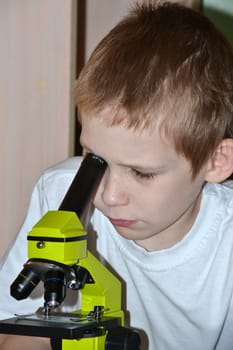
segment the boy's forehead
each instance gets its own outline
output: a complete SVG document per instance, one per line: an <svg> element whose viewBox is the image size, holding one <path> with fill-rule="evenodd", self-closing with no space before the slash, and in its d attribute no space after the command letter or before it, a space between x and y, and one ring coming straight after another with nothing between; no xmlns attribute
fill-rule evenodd
<svg viewBox="0 0 233 350"><path fill-rule="evenodd" d="M86 120L90 120L94 119L98 120L104 124L109 127L117 125L120 125L127 129L136 131L139 133L145 130L152 133L159 128L160 123L163 119L161 110L158 108L154 108L154 110L150 112L149 111L145 112L143 109L129 112L125 109L120 107L116 104L110 103L98 109L83 110L80 114L80 120L81 126Z"/></svg>
<svg viewBox="0 0 233 350"><path fill-rule="evenodd" d="M102 138L102 142L109 140L118 144L118 148L123 142L125 145L130 144L135 147L139 144L146 146L152 145L156 145L160 144L167 147L171 148L171 142L162 134L164 134L156 124L145 127L138 128L130 127L123 117L120 122L112 122L112 117L108 118L109 112L112 112L107 109L103 112L99 114L93 113L95 114L82 115L82 125L81 142L85 144L86 142L91 143Z"/></svg>
<svg viewBox="0 0 233 350"><path fill-rule="evenodd" d="M159 107L152 110L146 114L145 111L139 111L135 112L135 115L129 114L124 108L116 108L114 104L109 104L98 110L82 111L80 119L80 122L82 126L82 130L85 129L85 134L87 134L88 129L93 129L95 124L97 127L101 125L107 128L118 127L119 132L119 143L123 136L123 132L128 137L149 139L153 139L162 143L175 151L174 138L171 124L167 133L167 120L172 119L172 114L175 111L168 107L165 112L165 110Z"/></svg>
<svg viewBox="0 0 233 350"><path fill-rule="evenodd" d="M140 165L148 168L153 166L159 168L177 163L179 158L174 149L169 143L160 138L159 131L155 129L153 131L146 129L140 131L127 128L122 125L107 126L105 122L101 121L96 118L86 118L83 123L82 131L80 140L81 144L85 151L95 153L107 161L107 163L118 164L128 166L134 164Z"/></svg>

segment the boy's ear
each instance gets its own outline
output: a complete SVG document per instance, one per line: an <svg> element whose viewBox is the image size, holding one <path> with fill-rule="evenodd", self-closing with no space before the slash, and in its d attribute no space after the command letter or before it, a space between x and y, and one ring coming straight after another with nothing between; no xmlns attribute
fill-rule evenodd
<svg viewBox="0 0 233 350"><path fill-rule="evenodd" d="M209 182L214 182L218 183L223 181L227 179L233 172L233 139L223 139L217 147L209 160L207 164L207 170L205 180Z"/></svg>

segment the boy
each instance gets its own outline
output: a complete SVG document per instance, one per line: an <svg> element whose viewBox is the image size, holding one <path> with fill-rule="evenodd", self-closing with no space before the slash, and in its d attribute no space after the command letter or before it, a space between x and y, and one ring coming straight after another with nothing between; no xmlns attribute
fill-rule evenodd
<svg viewBox="0 0 233 350"><path fill-rule="evenodd" d="M179 349L230 350L233 345L233 308L232 304L233 288L233 236L232 232L233 210L233 191L222 183L233 173L233 55L231 47L219 31L202 15L190 9L174 4L150 3L138 6L109 33L96 48L78 79L76 93L82 127L81 142L85 153L92 152L107 160L108 166L94 199L95 208L91 220L94 229L97 233L96 245L101 257L119 274L126 287L126 307L129 312L129 324L140 331L143 350ZM12 301L8 295L9 286L26 258L26 245L25 234L47 209L57 209L78 166L78 159L72 159L45 172L34 190L27 220L1 272L1 286L5 285L1 302L2 318L19 310L19 303ZM22 310L33 310L41 304L41 298L22 302ZM50 346L45 341L35 339L34 343L42 349ZM8 337L2 349L10 349L9 344L19 337ZM31 342L29 348L34 349Z"/></svg>

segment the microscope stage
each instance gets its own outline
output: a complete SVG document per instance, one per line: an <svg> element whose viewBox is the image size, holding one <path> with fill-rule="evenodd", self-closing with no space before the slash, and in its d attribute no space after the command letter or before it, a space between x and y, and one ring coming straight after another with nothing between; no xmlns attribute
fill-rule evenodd
<svg viewBox="0 0 233 350"><path fill-rule="evenodd" d="M28 316L18 316L8 319L0 321L0 333L7 334L25 335L34 336L53 338L53 337L65 339L80 339L85 337L89 337L101 328L108 329L116 328L119 324L120 320L118 318L114 318L102 317L100 321L88 320L84 320L78 321L71 319L63 319L59 317L46 317L42 318L42 317L35 314Z"/></svg>

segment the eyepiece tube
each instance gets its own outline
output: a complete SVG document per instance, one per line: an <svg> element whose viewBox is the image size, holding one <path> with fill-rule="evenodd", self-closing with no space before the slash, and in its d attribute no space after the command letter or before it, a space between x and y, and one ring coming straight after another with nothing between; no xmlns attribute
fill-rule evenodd
<svg viewBox="0 0 233 350"><path fill-rule="evenodd" d="M77 215L82 222L85 211L91 199L94 194L105 171L107 164L103 159L92 153L88 153L83 160L80 167L63 200L58 210L64 210L76 212Z"/></svg>

